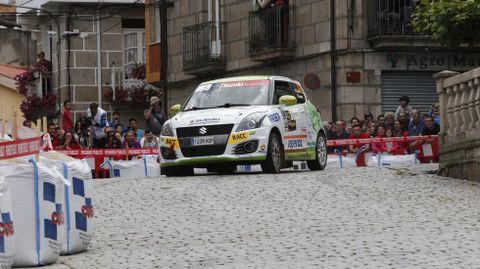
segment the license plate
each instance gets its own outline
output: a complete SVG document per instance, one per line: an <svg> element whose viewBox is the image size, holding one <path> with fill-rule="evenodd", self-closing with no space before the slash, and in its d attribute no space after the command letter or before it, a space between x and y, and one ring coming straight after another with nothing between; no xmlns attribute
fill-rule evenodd
<svg viewBox="0 0 480 269"><path fill-rule="evenodd" d="M195 137L191 138L191 144L192 146L209 145L213 145L214 143L214 137Z"/></svg>

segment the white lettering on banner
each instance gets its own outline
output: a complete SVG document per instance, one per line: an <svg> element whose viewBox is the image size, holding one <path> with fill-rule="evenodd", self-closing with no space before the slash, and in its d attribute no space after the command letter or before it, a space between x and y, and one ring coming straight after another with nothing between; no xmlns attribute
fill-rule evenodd
<svg viewBox="0 0 480 269"><path fill-rule="evenodd" d="M18 144L18 154L23 154L29 152L29 143L22 143Z"/></svg>
<svg viewBox="0 0 480 269"><path fill-rule="evenodd" d="M0 157L4 157L5 155L5 146L0 146Z"/></svg>
<svg viewBox="0 0 480 269"><path fill-rule="evenodd" d="M15 144L11 145L7 145L6 148L6 155L8 156L12 156L17 155L17 145Z"/></svg>

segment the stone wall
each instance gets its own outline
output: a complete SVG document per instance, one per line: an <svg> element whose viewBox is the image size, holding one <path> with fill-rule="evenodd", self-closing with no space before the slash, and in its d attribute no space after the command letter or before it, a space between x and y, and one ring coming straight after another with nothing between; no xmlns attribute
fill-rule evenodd
<svg viewBox="0 0 480 269"><path fill-rule="evenodd" d="M331 119L331 89L330 75L331 71L330 56L330 0L291 0L290 4L295 6L296 27L294 40L296 44L294 59L288 62L272 63L261 63L252 61L248 54L249 23L248 14L251 8L251 1L237 0L229 0L221 1L221 21L225 22L226 32L223 42L225 43L226 69L224 73L208 77L187 75L183 70L182 61L182 39L183 27L208 21L207 16L208 9L206 0L200 1L196 0L184 1L176 0L173 8L168 9L168 39L169 53L168 62L169 66L168 79L170 86L169 104L182 103L199 83L208 79L229 76L262 74L267 75L283 75L304 83L304 76L308 73L315 73L320 79L321 85L319 89L311 90L304 86L306 92L313 104L320 108L324 119ZM368 62L365 55L372 53L366 38L366 26L363 5L363 1L354 1L355 7L347 7L348 1L337 1L336 12L336 33L338 54L337 59L337 114L339 118L349 119L354 116L362 116L367 110L375 114L380 114L380 71L374 67L368 69ZM360 72L361 80L355 83L347 83L346 78L347 72ZM381 53L375 56L379 58L385 58L385 54ZM348 10L353 10L352 14L348 14Z"/></svg>
<svg viewBox="0 0 480 269"><path fill-rule="evenodd" d="M18 31L11 29L2 29L0 32L0 63L5 64L18 65L16 66L26 67L29 65L34 65L36 61L36 52L35 43L30 40L30 33L26 32Z"/></svg>
<svg viewBox="0 0 480 269"><path fill-rule="evenodd" d="M480 67L467 72L460 74L450 71L444 71L436 74L437 84L437 92L440 98L440 114L442 122L440 137L440 173L445 176L480 181Z"/></svg>
<svg viewBox="0 0 480 269"><path fill-rule="evenodd" d="M46 47L43 42L49 42L52 48L51 59L54 71L54 88L60 88L61 102L68 99L72 101L76 119L81 116L92 102L99 102L98 84L101 85L102 108L109 112L117 110L105 97L105 93L111 90L111 73L112 67L118 68L116 85L118 86L122 77L123 60L123 37L122 18L136 19L144 19L144 8L137 8L126 12L113 12L101 15L105 17L100 22L100 34L97 33L97 28L94 16L84 16L72 20L71 29L77 29L86 36L77 35L62 38L60 46L60 68L58 68L57 41L57 36L53 36L51 41L49 36L44 34L39 37L36 44L38 52ZM140 124L143 125L142 115L143 107L132 107L126 108L122 107L125 116L124 123L131 117L138 118ZM101 47L100 51L101 57L101 79L98 78L97 38L100 38ZM48 19L41 22L40 28L46 32L50 29L56 29L56 25ZM63 33L67 28L67 16L59 18L60 28ZM56 81L60 73L60 86ZM68 43L70 41L70 49Z"/></svg>

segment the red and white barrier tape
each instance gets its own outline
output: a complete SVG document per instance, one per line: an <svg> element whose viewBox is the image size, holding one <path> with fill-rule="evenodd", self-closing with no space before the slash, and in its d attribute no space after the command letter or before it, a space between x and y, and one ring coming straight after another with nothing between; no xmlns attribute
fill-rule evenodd
<svg viewBox="0 0 480 269"><path fill-rule="evenodd" d="M328 140L327 142L327 146L331 147L332 146L341 146L361 144L379 143L384 142L407 142L423 140L437 140L439 136L435 135L431 135L427 136L410 136L398 137L382 138L374 137L376 138L354 139L350 139Z"/></svg>
<svg viewBox="0 0 480 269"><path fill-rule="evenodd" d="M60 150L56 151L72 157L85 158L111 157L124 156L129 155L127 156L138 155L158 155L159 152L158 149L81 149L77 150Z"/></svg>
<svg viewBox="0 0 480 269"><path fill-rule="evenodd" d="M0 159L7 159L19 157L36 154L40 151L40 137L36 137L34 138L24 139L20 139L13 141L4 142L0 142Z"/></svg>

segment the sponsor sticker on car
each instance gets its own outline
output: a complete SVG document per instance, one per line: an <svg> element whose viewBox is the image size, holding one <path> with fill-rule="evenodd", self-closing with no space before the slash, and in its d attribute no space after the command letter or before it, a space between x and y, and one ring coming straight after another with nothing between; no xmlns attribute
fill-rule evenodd
<svg viewBox="0 0 480 269"><path fill-rule="evenodd" d="M277 113L273 113L275 114L272 114L268 116L270 121L273 122L278 122L280 119L280 115Z"/></svg>
<svg viewBox="0 0 480 269"><path fill-rule="evenodd" d="M179 148L179 144L177 138L162 137L162 140L164 144L168 147L173 147L175 149Z"/></svg>
<svg viewBox="0 0 480 269"><path fill-rule="evenodd" d="M249 132L241 132L239 133L235 133L230 135L228 143L230 144L234 144L248 140L249 136Z"/></svg>

